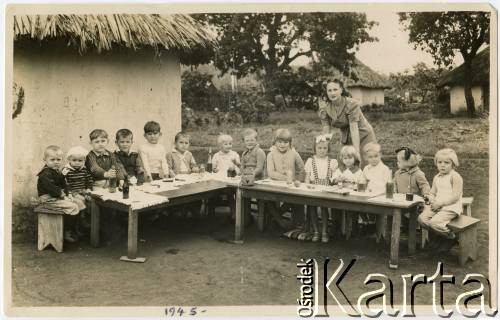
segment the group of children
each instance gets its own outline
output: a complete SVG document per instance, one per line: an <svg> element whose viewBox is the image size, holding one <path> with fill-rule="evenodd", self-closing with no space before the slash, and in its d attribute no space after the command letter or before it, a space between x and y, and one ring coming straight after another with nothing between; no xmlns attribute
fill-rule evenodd
<svg viewBox="0 0 500 320"><path fill-rule="evenodd" d="M267 155L258 145L257 132L251 128L243 131L245 149L241 156L232 149L233 138L225 134L218 136L219 151L212 158L213 172L225 173L229 169L245 174L253 174L255 180L267 178L298 184L302 182L319 185L342 184L343 187L354 188L359 185L365 185L368 192L384 194L388 180L394 180L394 192L416 194L428 200L428 204L418 218L421 225L446 239L441 246L449 247L456 241L455 236L445 225L461 213L462 177L453 169L459 165L456 153L451 149L442 149L437 152L434 159L439 172L434 178L431 188L419 166L420 157L410 148L397 149L398 169L393 178L391 170L381 161L381 146L375 143L366 144L362 151L367 164L364 168L360 167L361 157L354 147L347 145L340 150L339 161L329 157L331 135L321 135L314 139L314 155L304 163L300 155L292 146L292 135L288 129L278 129L275 134L274 143ZM48 146L44 153L45 165L38 175L38 193L41 203L68 216L68 227L64 237L68 241L75 241L78 235L78 223L75 218L85 207L85 201L90 190L95 187L105 188L114 179L121 185L126 178L133 184L156 180L181 174L198 173L200 169L189 149L190 136L180 131L175 137L175 147L169 153L159 141L162 135L160 125L152 120L144 125L145 144L141 145L138 152L132 152L133 134L127 129L117 130L115 142L118 149L115 153L108 150L108 134L103 129L95 129L90 134L91 152L80 146L69 149L66 155L67 164L63 166L63 150L58 146ZM321 233L318 224L317 208L309 208L307 215L312 223L313 231L312 241L329 242L327 224L328 220L326 208L321 208Z"/></svg>

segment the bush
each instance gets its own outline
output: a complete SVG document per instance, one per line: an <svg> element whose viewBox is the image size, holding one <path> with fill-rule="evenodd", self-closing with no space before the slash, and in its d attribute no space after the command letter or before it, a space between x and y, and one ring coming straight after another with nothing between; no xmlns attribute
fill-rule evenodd
<svg viewBox="0 0 500 320"><path fill-rule="evenodd" d="M195 71L185 71L182 75L181 99L183 104L195 111L203 110L204 111L212 110L222 104L222 98L221 94L214 85L212 81L212 75L202 73Z"/></svg>
<svg viewBox="0 0 500 320"><path fill-rule="evenodd" d="M243 123L257 123L261 124L265 122L269 117L270 113L275 110L275 105L269 101L264 96L260 96L254 93L241 93L235 100L234 109L242 118Z"/></svg>

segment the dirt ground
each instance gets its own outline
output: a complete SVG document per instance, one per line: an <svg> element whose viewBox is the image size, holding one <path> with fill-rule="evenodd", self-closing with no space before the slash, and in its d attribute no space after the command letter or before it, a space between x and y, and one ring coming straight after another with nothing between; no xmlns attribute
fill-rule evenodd
<svg viewBox="0 0 500 320"><path fill-rule="evenodd" d="M77 244L66 244L64 253L57 253L51 249L38 252L35 240L15 235L12 250L12 297L14 306L152 306L193 305L204 306L227 305L296 305L300 292L300 282L295 278L298 274L297 264L301 258L315 258L321 265L325 258L331 258L329 275L333 274L341 258L346 262L356 258L355 264L340 285L347 297L355 302L361 294L379 288L380 285L367 285L363 283L367 275L375 272L384 274L394 282L394 302L401 305L403 286L401 274L425 274L429 277L435 273L438 261L443 262L445 273L456 276L457 285L445 284L444 296L447 303L453 303L459 294L471 290L461 284L465 274L474 272L488 276L488 161L484 159L462 160L463 165L458 169L466 182L464 196L474 196L473 215L482 220L478 234L479 256L477 261L469 262L463 269L457 264L456 250L447 255L437 255L421 250L411 257L407 255L406 237L403 233L400 249L400 267L397 271L388 269L389 249L386 244L376 244L371 233L360 234L347 241L334 235L329 244L307 243L281 238L279 232L272 228L263 233L257 232L255 224L248 227L244 244L238 245L227 241L233 238L234 229L227 212L220 212L214 219L197 221L182 217L163 217L157 222L149 222L147 217L141 217L139 236L139 253L148 259L144 264L120 262L119 257L126 253L126 241L124 237L108 245L104 244L99 248L93 248L85 240ZM417 287L415 303L420 304L430 304L432 297L432 285ZM435 172L431 161L422 165L430 181Z"/></svg>

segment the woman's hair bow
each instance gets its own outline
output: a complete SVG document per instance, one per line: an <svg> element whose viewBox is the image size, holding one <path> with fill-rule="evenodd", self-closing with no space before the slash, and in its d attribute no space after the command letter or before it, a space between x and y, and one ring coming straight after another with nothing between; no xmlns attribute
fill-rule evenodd
<svg viewBox="0 0 500 320"><path fill-rule="evenodd" d="M320 135L316 136L315 140L316 144L320 142L329 142L332 138L332 134L322 134L324 135Z"/></svg>

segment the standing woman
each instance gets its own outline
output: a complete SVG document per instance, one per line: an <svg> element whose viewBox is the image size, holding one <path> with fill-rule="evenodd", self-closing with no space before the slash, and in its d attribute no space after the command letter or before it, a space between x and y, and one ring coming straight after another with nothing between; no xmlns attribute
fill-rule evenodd
<svg viewBox="0 0 500 320"><path fill-rule="evenodd" d="M341 133L341 145L353 145L363 159L363 146L370 142L376 142L375 134L372 127L363 115L359 103L355 100L345 96L347 94L341 81L336 79L326 81L326 97L321 97L318 102L319 106L319 116L321 120L323 134L329 134L332 127L339 128Z"/></svg>

